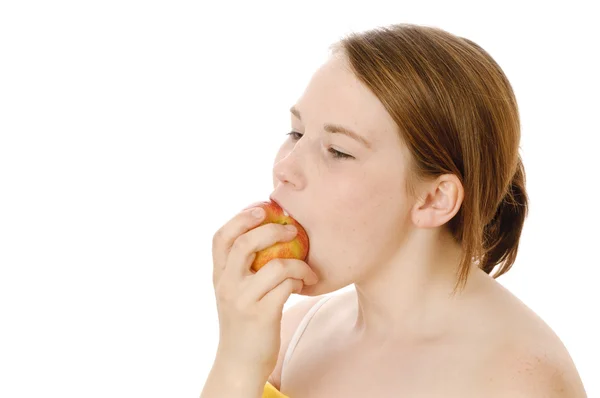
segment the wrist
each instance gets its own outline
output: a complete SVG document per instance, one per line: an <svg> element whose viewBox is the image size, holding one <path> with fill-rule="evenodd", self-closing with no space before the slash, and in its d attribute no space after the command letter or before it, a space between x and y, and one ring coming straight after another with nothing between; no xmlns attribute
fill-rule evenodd
<svg viewBox="0 0 600 398"><path fill-rule="evenodd" d="M257 379L266 381L276 365L276 361L273 363L265 363L258 357L250 357L242 355L234 350L228 349L219 345L214 362L220 369L225 369L235 374L240 377L255 380Z"/></svg>
<svg viewBox="0 0 600 398"><path fill-rule="evenodd" d="M233 361L217 357L214 363L204 388L202 398L216 397L225 398L237 398L241 397L248 398L258 398L262 397L267 378L263 378L256 370L251 367L245 367L240 364Z"/></svg>

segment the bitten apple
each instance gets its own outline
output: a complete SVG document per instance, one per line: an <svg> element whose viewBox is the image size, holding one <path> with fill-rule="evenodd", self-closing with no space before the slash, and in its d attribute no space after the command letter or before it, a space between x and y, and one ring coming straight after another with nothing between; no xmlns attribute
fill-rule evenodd
<svg viewBox="0 0 600 398"><path fill-rule="evenodd" d="M264 201L256 202L245 208L247 209L258 207L263 208L266 214L262 222L256 227L269 223L276 223L284 225L294 225L297 229L297 233L293 240L282 242L278 242L271 246L260 251L256 252L256 256L251 266L251 270L257 271L274 258L292 258L305 260L308 254L309 246L309 242L307 234L303 227L292 217L284 212L284 211L275 201Z"/></svg>

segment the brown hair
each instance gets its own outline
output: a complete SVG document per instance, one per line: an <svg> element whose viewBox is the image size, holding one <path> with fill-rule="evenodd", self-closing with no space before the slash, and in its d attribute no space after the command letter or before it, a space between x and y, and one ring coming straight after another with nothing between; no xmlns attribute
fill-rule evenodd
<svg viewBox="0 0 600 398"><path fill-rule="evenodd" d="M463 254L459 268L457 287L466 283L470 267L473 262L488 274L499 264L494 279L507 272L515 261L521 233L528 207L524 168L519 154L520 126L518 107L511 85L500 67L488 53L472 41L452 34L439 28L409 24L396 24L360 32L353 32L330 47L334 54L343 54L347 59L355 75L375 94L398 125L400 136L412 155L411 163L413 178L434 178L443 174L454 174L460 179L464 190L464 198L459 212L447 225L455 239L462 244ZM410 179L408 188L411 192L414 180Z"/></svg>

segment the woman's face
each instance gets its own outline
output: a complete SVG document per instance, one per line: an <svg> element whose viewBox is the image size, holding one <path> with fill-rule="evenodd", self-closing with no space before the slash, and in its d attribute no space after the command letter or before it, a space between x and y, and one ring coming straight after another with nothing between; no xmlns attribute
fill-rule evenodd
<svg viewBox="0 0 600 398"><path fill-rule="evenodd" d="M309 256L306 261L320 278L319 284L304 287L303 294L316 295L334 291L353 283L385 261L398 249L409 222L410 203L405 188L408 152L399 139L396 125L379 100L350 71L342 57L333 57L315 72L303 94L295 105L291 117L291 131L299 133L288 136L277 153L273 169L274 190L272 196L285 209L306 229L310 242ZM366 143L342 133L329 132L328 123L342 126L361 136ZM338 151L351 157L333 152Z"/></svg>

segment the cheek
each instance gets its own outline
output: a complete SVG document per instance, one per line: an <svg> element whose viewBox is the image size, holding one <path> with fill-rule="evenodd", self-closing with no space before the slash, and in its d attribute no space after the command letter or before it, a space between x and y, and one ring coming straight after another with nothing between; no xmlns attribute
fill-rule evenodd
<svg viewBox="0 0 600 398"><path fill-rule="evenodd" d="M339 181L331 190L335 192L336 202L335 207L339 212L343 213L349 222L357 227L363 228L368 224L375 220L389 218L402 201L401 191L397 188L398 184L393 183L391 179L376 173L370 174L365 173L353 178Z"/></svg>
<svg viewBox="0 0 600 398"><path fill-rule="evenodd" d="M328 207L331 217L328 221L333 230L331 236L339 236L338 244L355 249L348 251L360 256L373 256L372 251L379 251L395 239L402 230L405 217L408 210L405 194L400 182L396 183L391 183L389 178L374 179L370 176L341 183L329 189L331 193L334 189L336 194L331 196L333 199Z"/></svg>
<svg viewBox="0 0 600 398"><path fill-rule="evenodd" d="M369 269L386 259L397 247L400 235L405 227L405 216L408 208L401 183L391 183L399 177L375 173L345 176L337 175L335 179L327 179L327 183L318 187L317 204L312 213L315 219L311 219L312 237L316 239L312 244L311 265L327 283L334 284L336 289L358 278Z"/></svg>

